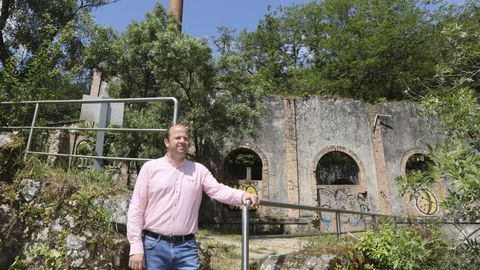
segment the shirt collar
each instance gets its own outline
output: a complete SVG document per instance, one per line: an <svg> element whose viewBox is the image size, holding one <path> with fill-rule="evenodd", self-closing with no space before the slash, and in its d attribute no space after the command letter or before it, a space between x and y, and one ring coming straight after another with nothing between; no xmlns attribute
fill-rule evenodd
<svg viewBox="0 0 480 270"><path fill-rule="evenodd" d="M182 167L185 162L185 159L181 162L179 166L176 166L175 162L167 155L165 155L165 158L168 163L174 167L178 168Z"/></svg>

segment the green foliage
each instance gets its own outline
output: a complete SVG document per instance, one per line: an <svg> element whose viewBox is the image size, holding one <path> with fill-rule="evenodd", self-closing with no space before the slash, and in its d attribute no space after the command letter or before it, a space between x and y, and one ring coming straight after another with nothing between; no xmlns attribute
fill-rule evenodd
<svg viewBox="0 0 480 270"><path fill-rule="evenodd" d="M40 100L47 99L66 99L79 98L87 89L89 73L84 66L84 54L85 44L89 42L93 21L90 13L93 8L107 4L111 0L63 1L49 0L19 1L7 0L2 2L0 24L0 101ZM16 106L10 107L0 106L0 123L12 125L26 125L32 117L33 106ZM72 106L59 107L49 106L42 111L42 116L52 121L69 120L73 115Z"/></svg>
<svg viewBox="0 0 480 270"><path fill-rule="evenodd" d="M257 165L259 161L261 164L261 161L258 156L258 155L255 154L241 153L237 155L233 156L235 157L228 156L230 157L228 161L229 165L234 166L252 166L257 163Z"/></svg>
<svg viewBox="0 0 480 270"><path fill-rule="evenodd" d="M32 257L32 259L43 263L37 266L43 267L42 269L50 270L54 270L62 268L63 264L62 260L63 254L57 250L51 248L47 245L43 244L38 246L33 249L27 254L25 256ZM26 263L24 256L20 256L14 262L8 269L10 270L21 269L25 269Z"/></svg>
<svg viewBox="0 0 480 270"><path fill-rule="evenodd" d="M441 120L441 127L446 137L449 137L452 141L457 142L462 141L473 148L480 149L480 140L478 140L480 132L480 109L478 105L480 98L480 94L476 92L470 87L454 87L450 88L440 89L427 96L422 102L426 112L431 115L437 117Z"/></svg>
<svg viewBox="0 0 480 270"><path fill-rule="evenodd" d="M480 42L480 30L478 26L480 14L479 3L475 0L466 0L462 5L450 6L447 12L444 13L439 27L443 37L438 47L441 60L437 65L435 79L436 85L454 91L458 88L468 87L479 93L480 89L480 49L478 45Z"/></svg>
<svg viewBox="0 0 480 270"><path fill-rule="evenodd" d="M440 260L438 259L448 251L447 242L437 233L426 234L414 229L405 228L395 231L389 227L382 227L378 233L370 231L363 234L356 246L356 249L362 252L365 265L363 269L403 269L407 270L420 269L438 269Z"/></svg>
<svg viewBox="0 0 480 270"><path fill-rule="evenodd" d="M480 105L479 87L480 61L480 51L479 46L480 30L478 26L479 10L478 1L465 1L464 5L451 7L441 20L439 27L440 31L444 38L443 43L439 48L439 53L441 60L436 67L436 74L432 91L421 99L426 116L438 118L441 134L445 139L444 143L430 148L429 155L435 162L435 166L429 166L429 174L414 174L408 175L400 181L401 189L405 192L413 193L421 186L441 181L445 184L449 192L441 203L447 218L451 218L459 231L463 231L463 226L455 222L460 221L477 221L480 217ZM478 243L473 234L466 234L461 232L463 243L457 244L451 260L445 259L445 269L466 269L478 263L479 252Z"/></svg>
<svg viewBox="0 0 480 270"><path fill-rule="evenodd" d="M432 174L438 177L436 179L446 179L450 191L446 198L443 200L442 205L446 208L448 216L458 220L468 220L472 221L480 219L480 153L463 144L455 143L446 143L445 145L435 147L434 151L436 160L440 166L432 168Z"/></svg>
<svg viewBox="0 0 480 270"><path fill-rule="evenodd" d="M65 269L69 262L65 260L66 256L64 247L67 235L81 235L87 231L94 235L86 241L89 253L99 258L99 267L103 269L111 268L111 249L120 244L113 242L114 235L117 234L117 229L110 213L102 208L102 200L127 193L126 187L120 187L113 183L111 175L105 172L92 171L74 172L74 173L52 168L37 159L32 157L21 172L17 174L17 179L10 185L0 185L0 204L6 204L18 208L18 218L13 225L20 226L23 233L20 237L14 238L17 244L33 240L29 238L45 228L44 226L58 220L62 226L62 232L57 235L53 235L40 245L28 249L28 253L18 256L10 269L29 269L40 266L44 269ZM21 189L20 180L25 178L41 181L41 191L29 202L22 202L19 195ZM0 242L10 243L10 231L6 231ZM73 220L75 227L64 224L65 220ZM100 251L110 251L97 256ZM2 249L7 247L1 246Z"/></svg>
<svg viewBox="0 0 480 270"><path fill-rule="evenodd" d="M23 139L19 136L12 133L4 133L9 135L13 142L7 144L0 148L0 181L12 181L14 176L18 170L22 167L23 163L23 154L22 150L23 144Z"/></svg>
<svg viewBox="0 0 480 270"><path fill-rule="evenodd" d="M332 95L365 99L371 101L382 99L402 99L409 98L404 91L425 92L421 81L429 80L434 74L434 67L438 60L435 51L437 39L431 6L424 1L411 0L393 1L378 1L360 0L329 1L313 1L308 4L281 8L267 14L253 33L241 32L237 41L239 54L248 61L248 71L256 74L258 83L266 86L269 93L293 96L309 94Z"/></svg>
<svg viewBox="0 0 480 270"><path fill-rule="evenodd" d="M354 237L347 236L342 238L339 242L336 237L337 236L330 235L320 235L322 236L309 237L303 242L302 247L302 252L310 253L325 254L331 254L344 255L351 251L356 241Z"/></svg>
<svg viewBox="0 0 480 270"><path fill-rule="evenodd" d="M109 32L101 32L100 45L93 44L89 53L90 65L95 65L105 72L107 79L111 79L108 90L112 97L147 97L170 96L175 97L179 101L181 118L179 122L189 126L191 132L190 136L195 148L194 158L203 160L212 149L212 142L221 143L224 137L241 137L246 134L253 134L258 126L261 106L258 101L261 96L261 91L239 68L242 64L241 59L234 55L224 55L217 63L212 57L211 50L206 40L194 38L177 31L176 21L170 17L161 5L157 4L152 12L147 14L144 21L131 23L123 34L118 37ZM132 157L147 157L154 158L163 154L163 134L129 134L125 133L109 137L111 153ZM144 127L163 128L171 124L172 108L171 104L146 105L142 104L129 104L125 114L125 126L132 127L140 126ZM108 54L99 57L103 49Z"/></svg>

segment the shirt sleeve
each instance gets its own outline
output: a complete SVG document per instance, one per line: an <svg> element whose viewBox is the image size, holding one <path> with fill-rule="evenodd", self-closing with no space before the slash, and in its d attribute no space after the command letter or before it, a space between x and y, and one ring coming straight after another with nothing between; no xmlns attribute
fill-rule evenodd
<svg viewBox="0 0 480 270"><path fill-rule="evenodd" d="M127 215L127 237L130 244L130 255L144 253L142 234L143 227L144 223L144 214L146 207L148 199L148 182L149 176L147 162L141 169L136 181L132 196Z"/></svg>
<svg viewBox="0 0 480 270"><path fill-rule="evenodd" d="M241 197L245 191L235 189L220 183L215 179L209 170L202 166L203 171L202 172L203 179L202 184L203 191L210 197L222 203L234 205L238 205L242 204Z"/></svg>

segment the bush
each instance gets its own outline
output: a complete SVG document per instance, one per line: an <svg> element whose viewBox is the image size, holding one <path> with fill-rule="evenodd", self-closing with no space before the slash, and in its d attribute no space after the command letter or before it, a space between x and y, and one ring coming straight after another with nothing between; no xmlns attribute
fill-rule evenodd
<svg viewBox="0 0 480 270"><path fill-rule="evenodd" d="M449 252L447 242L443 236L435 230L421 231L414 228L403 228L396 231L392 228L384 225L377 233L370 231L364 233L355 246L355 251L348 255L348 263L345 269L397 269L401 270L432 269L440 269L445 260L445 256Z"/></svg>
<svg viewBox="0 0 480 270"><path fill-rule="evenodd" d="M0 136L0 181L12 182L13 178L17 171L21 168L23 163L22 156L23 139L19 136L12 133L2 133Z"/></svg>

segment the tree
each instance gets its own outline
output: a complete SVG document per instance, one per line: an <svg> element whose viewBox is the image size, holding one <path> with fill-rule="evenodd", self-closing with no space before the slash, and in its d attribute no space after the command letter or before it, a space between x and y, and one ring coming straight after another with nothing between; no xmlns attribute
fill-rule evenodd
<svg viewBox="0 0 480 270"><path fill-rule="evenodd" d="M89 42L89 34L93 24L90 12L93 8L112 2L107 0L84 0L80 1L72 0L65 1L47 0L20 1L10 0L1 0L0 29L0 100L17 101L22 100L61 99L78 98L87 89L87 83L89 79L89 71L84 68L83 62L85 44ZM32 108L17 107L3 112L0 121L4 122L8 120L10 124L26 124L22 119L32 116ZM65 115L73 115L69 108L57 109L49 107L43 115L53 120L61 119Z"/></svg>
<svg viewBox="0 0 480 270"><path fill-rule="evenodd" d="M454 269L460 269L464 267L474 265L480 254L479 242L474 237L476 230L468 234L463 233L464 225L458 224L457 221L475 221L480 219L480 106L479 79L480 67L479 63L480 49L478 45L480 41L479 15L480 7L477 1L467 1L463 6L450 8L442 27L445 43L442 54L442 62L436 67L435 86L421 101L426 114L436 116L441 121L441 130L445 138L445 142L430 149L430 155L435 162L435 166L429 166L429 174L417 173L398 180L403 192L414 192L416 188L429 185L434 182L443 181L447 186L449 193L442 202L447 217L452 219L463 235L465 242L458 245L455 250L462 251L456 259L460 265Z"/></svg>
<svg viewBox="0 0 480 270"><path fill-rule="evenodd" d="M319 94L337 95L373 101L383 98L390 99L400 99L409 98L403 92L408 89L419 92L424 89L420 82L432 76L437 59L434 53L435 35L435 25L428 7L423 1L413 0L390 0L386 1L356 0L328 0L324 1L314 1L308 4L282 8L267 14L253 33L243 32L239 37L240 53L251 62L249 71L259 73L264 81L268 82L272 93L288 95Z"/></svg>
<svg viewBox="0 0 480 270"><path fill-rule="evenodd" d="M236 57L224 55L219 62L215 62L206 40L194 38L179 32L175 20L169 16L161 5L157 4L152 13L147 13L145 21L131 23L122 35L112 44L119 52L115 59L104 61L103 69L108 71L110 80L109 93L115 97L145 97L172 96L179 100L181 117L180 122L190 127L193 144L195 148L194 158L206 161L207 152L213 149L214 142L219 143L226 137L233 134L238 137L244 134L251 134L257 126L259 117L258 88L240 72L236 72ZM114 149L128 156L145 156L154 157L163 154L163 135L122 134L112 143L123 146ZM163 104L149 106L138 104L130 104L127 109L125 126L146 126L165 127L171 123L171 106Z"/></svg>

